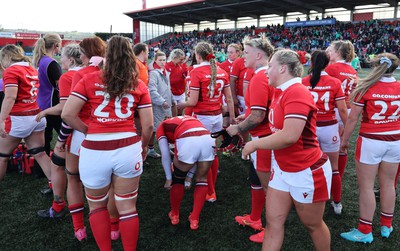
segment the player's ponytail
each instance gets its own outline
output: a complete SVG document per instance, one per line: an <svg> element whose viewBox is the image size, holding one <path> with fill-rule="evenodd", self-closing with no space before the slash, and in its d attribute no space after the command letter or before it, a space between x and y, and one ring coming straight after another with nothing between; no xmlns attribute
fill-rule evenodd
<svg viewBox="0 0 400 251"><path fill-rule="evenodd" d="M326 66L327 66L329 62L329 58L326 52L321 50L316 50L312 53L311 58L311 66L309 70L309 74L311 75L310 82L312 88L313 90L319 81L320 81L321 73Z"/></svg>
<svg viewBox="0 0 400 251"><path fill-rule="evenodd" d="M35 44L33 52L33 65L36 69L38 66L39 60L45 55L49 56L47 50L51 49L56 46L61 46L62 41L59 35L54 33L48 33L50 34L46 34L43 38L39 38Z"/></svg>
<svg viewBox="0 0 400 251"><path fill-rule="evenodd" d="M217 72L217 68L215 58L211 44L210 44L206 42L200 42L195 46L195 51L204 61L208 61L210 63L211 71L211 78L210 83L208 87L209 90L208 95L210 98L214 96L216 82Z"/></svg>
<svg viewBox="0 0 400 251"><path fill-rule="evenodd" d="M382 53L375 56L371 63L371 65L373 68L369 74L364 78L359 80L356 87L353 91L350 96L350 100L358 102L364 94L375 84L384 76L390 77L400 64L400 61L398 57L390 53Z"/></svg>

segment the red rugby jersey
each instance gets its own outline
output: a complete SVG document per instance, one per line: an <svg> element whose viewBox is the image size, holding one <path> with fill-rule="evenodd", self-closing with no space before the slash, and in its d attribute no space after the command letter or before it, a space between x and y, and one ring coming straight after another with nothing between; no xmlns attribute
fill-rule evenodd
<svg viewBox="0 0 400 251"><path fill-rule="evenodd" d="M343 59L343 61L337 61L337 62L327 66L325 70L329 75L338 79L341 81L342 89L344 93L346 101L347 106L348 108L350 107L349 98L350 94L355 87L356 85L357 75L357 71L352 67L350 63L346 63Z"/></svg>
<svg viewBox="0 0 400 251"><path fill-rule="evenodd" d="M69 70L63 74L62 74L59 80L59 88L60 100L67 100L71 92L72 81L73 77L78 70L82 68L78 67L69 69Z"/></svg>
<svg viewBox="0 0 400 251"><path fill-rule="evenodd" d="M302 119L306 121L306 123L301 135L297 142L290 146L282 149L274 149L275 158L279 166L283 171L290 172L297 172L305 169L316 163L319 158L323 155L319 145L316 134L316 114L317 110L312 96L305 86L301 84L301 78L295 78L290 80L278 87L282 92L274 97L270 107L269 118L270 127L273 133L283 129L285 119L292 118Z"/></svg>
<svg viewBox="0 0 400 251"><path fill-rule="evenodd" d="M77 71L74 75L72 81L71 87L71 91L73 90L76 85L86 74L101 70L96 66L87 66ZM86 124L89 124L90 120L90 109L89 104L85 104L81 111L79 115L80 119Z"/></svg>
<svg viewBox="0 0 400 251"><path fill-rule="evenodd" d="M244 62L244 58L237 58L233 63L231 68L230 77L232 77L236 78L236 95L240 96L244 96L243 90L243 86L244 76L246 72L246 68Z"/></svg>
<svg viewBox="0 0 400 251"><path fill-rule="evenodd" d="M224 70L229 74L227 75L230 75L231 69L234 61L230 61L229 59L223 62L218 64L219 67Z"/></svg>
<svg viewBox="0 0 400 251"><path fill-rule="evenodd" d="M17 96L14 104L11 109L10 113L17 113L29 111L39 109L38 105L36 101L38 92L39 84L38 74L37 70L30 66L28 62L19 62L13 64L9 67L5 69L2 76L3 80L3 92L8 87L18 87Z"/></svg>
<svg viewBox="0 0 400 251"><path fill-rule="evenodd" d="M268 81L266 74L267 67L261 67L255 71L254 75L251 79L245 95L245 100L246 110L245 115L246 119L251 113L251 110L261 110L267 113L266 114L264 120L258 125L253 129L249 131L252 136L263 136L271 134L271 131L268 124L268 113L271 101L273 97L274 91L273 87L269 86Z"/></svg>
<svg viewBox="0 0 400 251"><path fill-rule="evenodd" d="M217 68L217 74L216 81L214 89L214 94L211 98L209 95L209 86L211 78L211 68L209 62L204 62L195 66L190 73L189 84L189 90L195 90L199 91L199 98L197 104L193 108L193 112L196 114L201 114L206 115L211 112L221 113L222 93L224 88L229 87L229 77L225 71L218 67Z"/></svg>
<svg viewBox="0 0 400 251"><path fill-rule="evenodd" d="M326 72L322 71L320 79L316 86L312 90L310 82L311 76L307 76L302 79L302 83L306 86L311 93L318 110L317 113L317 121L329 121L336 120L336 117L334 109L336 106L336 101L345 99L344 94L341 87L341 82L336 78L329 76Z"/></svg>
<svg viewBox="0 0 400 251"><path fill-rule="evenodd" d="M168 73L169 71L169 76L172 94L178 96L183 94L186 90L186 84L185 79L188 73L188 67L186 63L178 64L176 65L171 61L167 63L166 62L165 69Z"/></svg>
<svg viewBox="0 0 400 251"><path fill-rule="evenodd" d="M361 122L360 133L377 133L395 131L400 132L400 83L396 81L396 79L392 77L388 78L383 76L376 84L369 88L367 92L362 96L360 100L353 102L354 105L363 107L362 119Z"/></svg>
<svg viewBox="0 0 400 251"><path fill-rule="evenodd" d="M182 134L190 129L197 128L201 128L207 131L206 129L201 122L197 119L193 117L189 116L177 116L179 117L174 117L166 120L161 123L157 129L156 136L157 140L160 140L161 138L165 138L167 139L169 143L175 143L176 139L180 138Z"/></svg>
<svg viewBox="0 0 400 251"><path fill-rule="evenodd" d="M93 73L87 74L82 78L74 88L71 94L83 100L89 104L91 115L91 119L88 125L88 134L99 133L126 132L136 132L134 124L134 110L151 107L151 101L147 86L140 79L136 88L121 98L108 99L109 95L104 92L105 87L102 78L102 71L98 71Z"/></svg>

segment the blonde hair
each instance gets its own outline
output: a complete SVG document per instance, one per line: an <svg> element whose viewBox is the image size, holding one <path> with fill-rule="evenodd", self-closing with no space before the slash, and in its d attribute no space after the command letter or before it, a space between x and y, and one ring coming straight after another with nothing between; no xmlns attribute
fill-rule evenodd
<svg viewBox="0 0 400 251"><path fill-rule="evenodd" d="M82 65L83 63L81 59L80 58L81 52L80 47L78 44L74 43L71 43L62 48L62 50L61 55L73 60L73 63L68 67L70 68Z"/></svg>
<svg viewBox="0 0 400 251"><path fill-rule="evenodd" d="M244 43L242 44L255 48L257 48L265 53L265 55L269 58L271 57L274 51L274 48L267 37L266 37L265 33L262 33L259 38L253 38L253 39L249 36L245 36L242 42Z"/></svg>
<svg viewBox="0 0 400 251"><path fill-rule="evenodd" d="M368 90L370 88L378 82L384 75L391 76L394 71L396 70L400 63L400 61L398 57L390 53L382 53L377 55L372 59L371 64L373 68L369 74L364 78L358 80L357 85L350 95L350 100L355 101L359 101L361 98Z"/></svg>
<svg viewBox="0 0 400 251"><path fill-rule="evenodd" d="M294 77L301 77L303 73L303 66L301 62L300 63L300 58L298 54L295 51L287 49L283 49L281 50L276 50L274 54L273 55L276 59L281 65L286 65L288 68L289 73Z"/></svg>
<svg viewBox="0 0 400 251"><path fill-rule="evenodd" d="M346 40L338 40L340 41L335 41L331 44L331 48L332 48L340 54L341 58L345 60L346 62L350 62L354 59L355 55L355 50L353 45L350 41Z"/></svg>
<svg viewBox="0 0 400 251"><path fill-rule="evenodd" d="M242 52L242 48L241 45L235 43L231 43L230 45L229 43L228 49L230 47L234 48L236 52L240 52L241 53Z"/></svg>
<svg viewBox="0 0 400 251"><path fill-rule="evenodd" d="M157 57L166 56L166 54L160 50L158 50L155 54L155 56L154 61L155 61L159 58Z"/></svg>
<svg viewBox="0 0 400 251"><path fill-rule="evenodd" d="M213 54L213 49L211 44L207 42L200 42L196 45L195 49L195 53L199 55L204 61L208 61L210 62L211 70L211 78L210 83L208 87L209 91L208 93L209 97L213 97L214 95L216 81L217 73L217 68L216 64L215 57Z"/></svg>
<svg viewBox="0 0 400 251"><path fill-rule="evenodd" d="M24 55L24 51L21 47L11 44L4 46L0 51L0 61L1 67L5 69L9 67L12 64L18 62L28 62L31 66L31 62L29 58L30 57L28 57Z"/></svg>
<svg viewBox="0 0 400 251"><path fill-rule="evenodd" d="M49 56L48 52L46 51L56 46L61 46L61 42L62 42L61 38L58 34L52 33L48 33L50 34L46 34L43 38L39 38L35 44L33 52L33 65L36 69L38 67L38 63L41 57L45 55Z"/></svg>
<svg viewBox="0 0 400 251"><path fill-rule="evenodd" d="M170 61L176 58L180 57L185 56L185 54L183 50L179 49L175 49L171 51L169 58Z"/></svg>

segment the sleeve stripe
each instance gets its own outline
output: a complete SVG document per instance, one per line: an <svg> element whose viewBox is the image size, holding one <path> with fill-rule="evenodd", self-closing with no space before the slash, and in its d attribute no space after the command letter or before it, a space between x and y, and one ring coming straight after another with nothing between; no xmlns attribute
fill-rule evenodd
<svg viewBox="0 0 400 251"><path fill-rule="evenodd" d="M3 86L8 87L18 87L18 84L6 84Z"/></svg>
<svg viewBox="0 0 400 251"><path fill-rule="evenodd" d="M254 110L261 110L265 111L268 109L266 107L260 106L251 106L251 108L249 109Z"/></svg>
<svg viewBox="0 0 400 251"><path fill-rule="evenodd" d="M142 104L144 105L139 105L138 104L137 109L141 109L145 108L152 107L152 104Z"/></svg>
<svg viewBox="0 0 400 251"><path fill-rule="evenodd" d="M346 98L344 96L342 97L335 98L336 102L338 100L344 100Z"/></svg>
<svg viewBox="0 0 400 251"><path fill-rule="evenodd" d="M233 75L231 74L230 77L237 78L239 77L235 75Z"/></svg>
<svg viewBox="0 0 400 251"><path fill-rule="evenodd" d="M305 120L307 120L307 116L306 116L299 114L288 114L283 118L287 119L285 118L297 118Z"/></svg>
<svg viewBox="0 0 400 251"><path fill-rule="evenodd" d="M364 104L362 103L353 102L353 104L357 106L364 107Z"/></svg>
<svg viewBox="0 0 400 251"><path fill-rule="evenodd" d="M231 87L230 86L230 84L226 84L226 86L225 84L223 88Z"/></svg>
<svg viewBox="0 0 400 251"><path fill-rule="evenodd" d="M195 90L200 90L200 88L196 87L191 87L188 89Z"/></svg>
<svg viewBox="0 0 400 251"><path fill-rule="evenodd" d="M157 140L158 141L163 138L168 138L164 135L160 136Z"/></svg>
<svg viewBox="0 0 400 251"><path fill-rule="evenodd" d="M71 95L73 95L85 101L87 101L87 98L84 96L76 92L72 92Z"/></svg>
<svg viewBox="0 0 400 251"><path fill-rule="evenodd" d="M67 97L60 97L60 100L67 100L69 98Z"/></svg>

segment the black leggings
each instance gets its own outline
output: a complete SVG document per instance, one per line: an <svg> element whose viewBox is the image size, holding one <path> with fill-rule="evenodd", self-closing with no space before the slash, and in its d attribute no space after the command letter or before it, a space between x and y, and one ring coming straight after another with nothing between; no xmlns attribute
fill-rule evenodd
<svg viewBox="0 0 400 251"><path fill-rule="evenodd" d="M61 124L61 116L47 115L49 116L46 116L47 123L45 131L45 145L46 153L49 154L51 149L51 147L50 145L53 138L53 130L55 130L58 136L60 130Z"/></svg>
<svg viewBox="0 0 400 251"><path fill-rule="evenodd" d="M2 91L0 91L0 112L1 110L2 104L4 97L4 92Z"/></svg>

